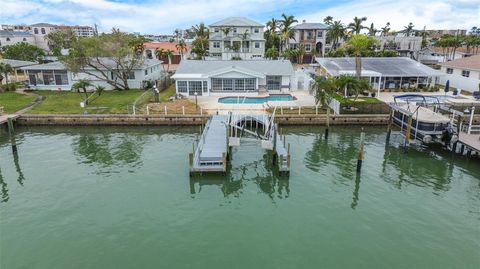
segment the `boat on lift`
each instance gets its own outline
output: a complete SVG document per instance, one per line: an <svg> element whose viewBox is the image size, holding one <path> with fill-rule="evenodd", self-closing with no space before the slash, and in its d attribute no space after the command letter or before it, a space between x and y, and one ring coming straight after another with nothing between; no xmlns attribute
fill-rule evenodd
<svg viewBox="0 0 480 269"><path fill-rule="evenodd" d="M409 117L412 117L410 132L411 136L416 139L428 144L433 142L442 143L453 143L458 140L458 133L453 126L452 119L443 115L437 111L437 108L441 106L439 99L433 96L425 96L417 94L407 94L394 97L394 103L389 105L393 110L393 120L394 124L400 127L402 131L407 129L408 121ZM429 108L433 106L433 110Z"/></svg>

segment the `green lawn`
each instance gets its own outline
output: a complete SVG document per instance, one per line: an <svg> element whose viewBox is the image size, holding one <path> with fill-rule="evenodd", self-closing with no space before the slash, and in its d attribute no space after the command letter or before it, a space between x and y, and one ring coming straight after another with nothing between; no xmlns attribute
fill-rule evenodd
<svg viewBox="0 0 480 269"><path fill-rule="evenodd" d="M0 107L3 106L6 113L12 113L17 111L27 106L32 102L35 100L35 96L20 94L22 93L12 92L3 92L5 93L0 93Z"/></svg>
<svg viewBox="0 0 480 269"><path fill-rule="evenodd" d="M170 100L168 99L176 94L175 83L174 83L168 87L168 88L161 92L160 93L160 102L166 102Z"/></svg>
<svg viewBox="0 0 480 269"><path fill-rule="evenodd" d="M84 113L93 114L128 114L132 104L138 96L139 96L145 91L141 90L129 90L125 91L104 91L101 96L94 100L85 108L80 108L80 103L84 100L85 96L75 92L42 91L37 91L36 93L45 97L44 101L36 107L29 111L30 114L86 114Z"/></svg>
<svg viewBox="0 0 480 269"><path fill-rule="evenodd" d="M359 96L356 101L356 103L371 104L378 104L383 103L383 102L373 97L369 97ZM339 101L342 105L346 105L346 101L343 95L337 94L335 94L334 98ZM348 97L348 103L351 105L355 99L354 97L350 97L349 99Z"/></svg>

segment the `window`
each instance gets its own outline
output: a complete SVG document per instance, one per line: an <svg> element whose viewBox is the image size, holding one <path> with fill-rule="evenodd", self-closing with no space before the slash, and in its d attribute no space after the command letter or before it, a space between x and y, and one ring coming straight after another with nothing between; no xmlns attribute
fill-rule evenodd
<svg viewBox="0 0 480 269"><path fill-rule="evenodd" d="M65 71L54 71L55 81L56 85L68 85L68 79L67 72Z"/></svg>
<svg viewBox="0 0 480 269"><path fill-rule="evenodd" d="M245 83L244 79L235 79L235 90L245 90Z"/></svg>
<svg viewBox="0 0 480 269"><path fill-rule="evenodd" d="M462 70L462 76L467 77L469 77L470 73L470 71L466 70Z"/></svg>
<svg viewBox="0 0 480 269"><path fill-rule="evenodd" d="M128 79L132 79L131 80L135 79L135 72L129 72L128 75Z"/></svg>
<svg viewBox="0 0 480 269"><path fill-rule="evenodd" d="M214 28L214 32L217 33L219 32L219 28Z"/></svg>
<svg viewBox="0 0 480 269"><path fill-rule="evenodd" d="M203 91L205 94L208 90L207 81L203 81Z"/></svg>
<svg viewBox="0 0 480 269"><path fill-rule="evenodd" d="M323 31L318 31L317 33L317 37L320 38L324 37L323 36Z"/></svg>
<svg viewBox="0 0 480 269"><path fill-rule="evenodd" d="M222 89L222 79L212 78L212 91L221 91Z"/></svg>
<svg viewBox="0 0 480 269"><path fill-rule="evenodd" d="M281 88L281 76L267 76L266 78L267 86L267 90L280 90Z"/></svg>
<svg viewBox="0 0 480 269"><path fill-rule="evenodd" d="M248 91L254 91L256 86L256 79L252 78L248 79L245 79L245 90Z"/></svg>
<svg viewBox="0 0 480 269"><path fill-rule="evenodd" d="M233 89L233 80L231 79L223 79L223 90L226 91L232 91Z"/></svg>
<svg viewBox="0 0 480 269"><path fill-rule="evenodd" d="M144 73L146 74L144 75L148 75L148 69L146 69Z"/></svg>
<svg viewBox="0 0 480 269"><path fill-rule="evenodd" d="M25 38L23 38L23 41L27 41L27 39Z"/></svg>
<svg viewBox="0 0 480 269"><path fill-rule="evenodd" d="M254 31L254 33L259 33L259 28L255 28Z"/></svg>
<svg viewBox="0 0 480 269"><path fill-rule="evenodd" d="M232 31L233 29L233 33L237 33L237 28L233 28Z"/></svg>
<svg viewBox="0 0 480 269"><path fill-rule="evenodd" d="M38 34L39 33L38 28L34 28L34 34Z"/></svg>
<svg viewBox="0 0 480 269"><path fill-rule="evenodd" d="M46 34L45 28L41 28L41 32L42 34Z"/></svg>
<svg viewBox="0 0 480 269"><path fill-rule="evenodd" d="M188 84L188 89L189 95L195 95L196 92L198 95L202 95L202 81L189 81Z"/></svg>
<svg viewBox="0 0 480 269"><path fill-rule="evenodd" d="M446 71L447 74L453 74L453 69L451 68L447 68Z"/></svg>
<svg viewBox="0 0 480 269"><path fill-rule="evenodd" d="M308 31L307 34L307 39L312 39L313 38L313 34L312 31Z"/></svg>
<svg viewBox="0 0 480 269"><path fill-rule="evenodd" d="M260 48L260 42L255 42L255 48Z"/></svg>
<svg viewBox="0 0 480 269"><path fill-rule="evenodd" d="M55 85L55 83L53 71L46 71L48 70L41 72L43 73L43 77L44 85Z"/></svg>
<svg viewBox="0 0 480 269"><path fill-rule="evenodd" d="M305 52L311 52L311 44L305 44Z"/></svg>
<svg viewBox="0 0 480 269"><path fill-rule="evenodd" d="M213 57L220 57L223 55L220 53L210 53L210 56Z"/></svg>
<svg viewBox="0 0 480 269"><path fill-rule="evenodd" d="M214 41L213 44L213 48L220 48L220 42L218 41Z"/></svg>
<svg viewBox="0 0 480 269"><path fill-rule="evenodd" d="M6 41L10 41L10 37L9 39L7 36Z"/></svg>
<svg viewBox="0 0 480 269"><path fill-rule="evenodd" d="M187 93L188 88L187 85L187 81L177 81L177 91L180 93Z"/></svg>

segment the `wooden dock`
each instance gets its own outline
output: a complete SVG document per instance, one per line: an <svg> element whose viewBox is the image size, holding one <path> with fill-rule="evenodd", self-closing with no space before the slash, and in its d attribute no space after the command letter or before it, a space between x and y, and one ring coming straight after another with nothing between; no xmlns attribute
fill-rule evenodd
<svg viewBox="0 0 480 269"><path fill-rule="evenodd" d="M9 118L11 118L13 120L17 119L20 115L15 114L11 114L9 115L0 115L0 125L3 124L7 123Z"/></svg>
<svg viewBox="0 0 480 269"><path fill-rule="evenodd" d="M462 132L460 132L458 142L466 148L467 152L467 154L471 154L472 152L473 151L478 153L476 154L480 154L480 134L469 134Z"/></svg>

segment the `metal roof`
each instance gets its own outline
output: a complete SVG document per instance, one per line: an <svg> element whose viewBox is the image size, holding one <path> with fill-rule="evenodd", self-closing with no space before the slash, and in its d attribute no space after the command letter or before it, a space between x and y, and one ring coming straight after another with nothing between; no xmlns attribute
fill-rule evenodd
<svg viewBox="0 0 480 269"><path fill-rule="evenodd" d="M236 27L234 26L243 27L263 27L264 25L247 18L243 17L230 17L214 23L209 26L218 26L218 27L223 26L227 26Z"/></svg>
<svg viewBox="0 0 480 269"><path fill-rule="evenodd" d="M265 75L289 76L294 74L293 66L289 60L211 60L182 60L179 65L173 78L179 78L181 77L185 78L189 76L202 77L202 75L206 76L209 74L230 69L232 71L248 71Z"/></svg>
<svg viewBox="0 0 480 269"><path fill-rule="evenodd" d="M53 62L42 64L38 64L21 68L21 69L26 70L66 70L66 68L64 64L58 61L54 62ZM152 66L157 65L162 63L163 62L155 59L145 59L145 60L142 66L138 68L133 68L137 70L148 68ZM104 58L100 58L102 64L110 68L112 68L116 66L116 64L110 58L102 57ZM92 69L88 67L84 69Z"/></svg>
<svg viewBox="0 0 480 269"><path fill-rule="evenodd" d="M385 76L396 77L401 76L405 77L410 76L414 77L433 76L440 76L444 74L418 62L406 57L362 57L362 72L373 74L374 73L378 73L385 77ZM316 58L317 63L325 68L328 73L333 76L338 76L342 74L355 73L355 58L351 57L344 57L342 58Z"/></svg>
<svg viewBox="0 0 480 269"><path fill-rule="evenodd" d="M300 23L302 24L298 24L293 27L295 29L303 29L307 30L322 29L327 29L330 27L325 24L321 23Z"/></svg>
<svg viewBox="0 0 480 269"><path fill-rule="evenodd" d="M30 25L32 27L56 27L57 25L46 23L38 23Z"/></svg>
<svg viewBox="0 0 480 269"><path fill-rule="evenodd" d="M13 68L17 68L27 66L33 65L37 65L38 64L37 62L25 61L10 59L0 59L0 63L8 64L9 65Z"/></svg>

